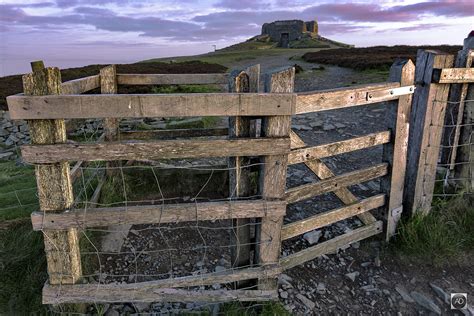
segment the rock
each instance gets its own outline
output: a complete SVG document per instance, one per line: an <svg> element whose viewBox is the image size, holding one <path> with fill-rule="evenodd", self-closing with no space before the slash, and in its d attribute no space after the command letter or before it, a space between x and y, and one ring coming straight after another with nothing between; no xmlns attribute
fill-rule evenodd
<svg viewBox="0 0 474 316"><path fill-rule="evenodd" d="M15 154L12 152L2 152L4 153L0 153L0 160L7 160L11 158L9 157L11 157Z"/></svg>
<svg viewBox="0 0 474 316"><path fill-rule="evenodd" d="M360 242L355 242L351 244L352 248L357 249L361 248L360 247Z"/></svg>
<svg viewBox="0 0 474 316"><path fill-rule="evenodd" d="M328 123L323 125L323 130L325 131L334 130L335 128L335 126L331 124Z"/></svg>
<svg viewBox="0 0 474 316"><path fill-rule="evenodd" d="M315 230L304 234L303 237L310 245L316 244L319 240L322 235L322 232L318 230Z"/></svg>
<svg viewBox="0 0 474 316"><path fill-rule="evenodd" d="M313 129L309 126L304 125L300 124L293 124L292 127L293 129L300 130L309 131Z"/></svg>
<svg viewBox="0 0 474 316"><path fill-rule="evenodd" d="M216 266L215 268L215 272L217 273L222 272L226 270L226 268L222 266Z"/></svg>
<svg viewBox="0 0 474 316"><path fill-rule="evenodd" d="M286 291L281 291L280 293L280 297L283 299L287 299L288 297L288 292Z"/></svg>
<svg viewBox="0 0 474 316"><path fill-rule="evenodd" d="M358 271L354 271L356 272L353 272L345 274L346 277L353 282L355 282L356 278L359 276L359 272Z"/></svg>
<svg viewBox="0 0 474 316"><path fill-rule="evenodd" d="M440 297L442 301L448 304L449 304L450 300L450 295L444 291L444 290L432 283L429 283L431 288L432 288L435 293Z"/></svg>
<svg viewBox="0 0 474 316"><path fill-rule="evenodd" d="M308 309L313 310L315 307L315 303L313 302L309 299L303 295L299 293L296 296Z"/></svg>
<svg viewBox="0 0 474 316"><path fill-rule="evenodd" d="M324 283L318 283L316 290L317 293L320 294L325 294L326 292L326 287Z"/></svg>
<svg viewBox="0 0 474 316"><path fill-rule="evenodd" d="M140 313L145 312L150 308L150 304L148 303L135 303L133 304L136 310L136 311Z"/></svg>
<svg viewBox="0 0 474 316"><path fill-rule="evenodd" d="M441 309L435 304L433 300L432 300L426 296L418 292L414 291L412 292L411 293L411 297L421 306L437 314L437 315L441 315Z"/></svg>
<svg viewBox="0 0 474 316"><path fill-rule="evenodd" d="M105 314L105 316L120 316L120 313L116 310L112 308L109 308Z"/></svg>
<svg viewBox="0 0 474 316"><path fill-rule="evenodd" d="M406 289L403 285L397 284L399 285L396 285L395 289L399 294L405 302L412 303L414 303L415 302Z"/></svg>
<svg viewBox="0 0 474 316"><path fill-rule="evenodd" d="M0 136L8 136L9 134L10 133L6 130L2 128L0 128Z"/></svg>
<svg viewBox="0 0 474 316"><path fill-rule="evenodd" d="M347 126L345 124L339 123L334 123L335 127L338 128L344 128Z"/></svg>

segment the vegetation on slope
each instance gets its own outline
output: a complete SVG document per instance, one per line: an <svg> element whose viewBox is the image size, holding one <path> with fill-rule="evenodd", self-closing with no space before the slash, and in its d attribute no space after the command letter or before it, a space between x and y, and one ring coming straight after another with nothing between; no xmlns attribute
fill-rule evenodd
<svg viewBox="0 0 474 316"><path fill-rule="evenodd" d="M451 54L455 54L463 47L459 46L440 45L438 46L414 46L399 45L395 46L378 46L362 48L352 48L348 49L344 48L322 50L315 52L309 52L303 55L303 59L308 62L312 62L326 64L330 64L360 70L376 69L381 70L388 70L393 63L398 58L407 59L411 59L415 62L418 49L427 49L436 50Z"/></svg>
<svg viewBox="0 0 474 316"><path fill-rule="evenodd" d="M199 61L185 61L178 63L150 62L145 63L125 64L117 64L117 73L151 74L155 73L164 74L199 73L223 73L228 69L221 65L215 64L211 64ZM6 99L7 96L22 92L22 82L21 75L14 75L0 78L0 110L7 110ZM82 67L65 69L61 70L61 74L63 82L75 79L98 74L101 68L108 65L90 65ZM150 93L151 87L149 86L119 86L119 93ZM98 88L97 91L92 91L89 93L99 93Z"/></svg>

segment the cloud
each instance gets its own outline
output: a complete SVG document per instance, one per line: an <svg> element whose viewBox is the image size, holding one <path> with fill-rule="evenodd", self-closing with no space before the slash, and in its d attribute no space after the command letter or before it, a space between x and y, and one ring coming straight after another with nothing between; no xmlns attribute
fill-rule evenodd
<svg viewBox="0 0 474 316"><path fill-rule="evenodd" d="M216 7L231 9L238 10L255 9L259 9L268 8L270 4L271 3L252 0L238 0L240 1L232 0L222 0L217 3L216 2Z"/></svg>

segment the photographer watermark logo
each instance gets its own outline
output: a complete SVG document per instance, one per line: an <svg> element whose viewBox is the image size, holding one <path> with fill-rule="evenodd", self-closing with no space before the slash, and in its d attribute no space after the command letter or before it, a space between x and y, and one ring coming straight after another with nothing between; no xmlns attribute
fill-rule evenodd
<svg viewBox="0 0 474 316"><path fill-rule="evenodd" d="M463 309L467 309L467 293L451 293L451 309L456 309L458 310Z"/></svg>

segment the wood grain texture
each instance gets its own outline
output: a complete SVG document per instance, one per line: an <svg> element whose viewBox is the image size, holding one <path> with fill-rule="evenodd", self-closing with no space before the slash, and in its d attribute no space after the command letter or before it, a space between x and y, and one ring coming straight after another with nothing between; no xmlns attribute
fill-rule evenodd
<svg viewBox="0 0 474 316"><path fill-rule="evenodd" d="M264 165L262 166L260 183L262 196L266 199L283 199L285 193L287 169L288 155L278 155L278 153L274 153L263 158ZM281 246L281 228L283 224L283 215L275 215L262 218L258 232L260 243L257 253L258 257L258 262L263 265L277 262L280 256ZM290 93L294 91L295 70L293 66L285 69L281 69L267 75L265 79L265 90L276 95L283 93ZM262 118L262 134L266 137L288 137L291 130L291 116L274 116ZM268 278L259 280L259 289L268 290L277 289L277 284L275 279ZM290 149L290 143L288 143L288 149Z"/></svg>
<svg viewBox="0 0 474 316"><path fill-rule="evenodd" d="M236 218L247 218L273 216L277 215L282 216L285 214L286 203L282 201L270 201L255 200L251 201L214 202L198 203L192 203L115 207L76 209L61 213L33 212L31 216L34 231L48 229L63 230L72 227L78 227L82 228L106 226L111 225L134 224L174 223L181 222L212 220Z"/></svg>
<svg viewBox="0 0 474 316"><path fill-rule="evenodd" d="M80 257L78 232L74 228L62 232L43 230L49 280L50 284L73 284L78 280L82 273ZM35 171L40 209L44 212L60 212L73 204L73 195L69 163L62 162L55 164L36 166ZM35 72L23 75L23 89L25 95L36 95L61 94L61 77L59 68L43 68L42 62L32 65ZM32 144L47 144L64 143L66 139L66 129L64 120L37 120L28 122Z"/></svg>
<svg viewBox="0 0 474 316"><path fill-rule="evenodd" d="M345 88L298 93L296 101L296 107L294 113L297 114L322 111L340 108L370 104L391 100L398 99L398 96L392 95L391 90L400 86L398 83L375 83L364 85L356 86Z"/></svg>
<svg viewBox="0 0 474 316"><path fill-rule="evenodd" d="M407 160L409 129L412 100L412 95L404 95L399 98L398 102L394 101L388 104L387 103L386 120L389 129L394 135L391 142L385 145L383 149L383 160L389 164L390 171L388 176L381 179L381 189L388 197L388 203L386 213L386 241L395 235L398 223L401 218L403 205L403 193L405 185L405 180ZM413 85L415 78L415 66L411 60L393 63L390 72L389 80L398 82L403 86Z"/></svg>
<svg viewBox="0 0 474 316"><path fill-rule="evenodd" d="M289 153L288 163L291 164L303 163L308 160L318 159L328 157L362 149L384 144L390 141L390 131L385 131L383 132L374 133L364 136L350 139L327 144L320 145L312 147L293 150Z"/></svg>
<svg viewBox="0 0 474 316"><path fill-rule="evenodd" d="M224 73L216 73L214 74L117 74L117 80L119 85L170 85L193 84L227 84L229 75Z"/></svg>
<svg viewBox="0 0 474 316"><path fill-rule="evenodd" d="M465 68L452 68L434 69L433 74L433 78L432 82L442 84L442 83L446 84L457 83L470 83L474 82L474 68L467 67Z"/></svg>
<svg viewBox="0 0 474 316"><path fill-rule="evenodd" d="M386 163L367 168L347 173L313 183L311 183L288 189L285 195L286 201L289 203L294 203L302 200L311 198L315 196L334 191L342 187L345 187L374 179L386 175L388 171Z"/></svg>
<svg viewBox="0 0 474 316"><path fill-rule="evenodd" d="M290 223L283 226L282 231L282 240L289 239L305 233L334 223L360 214L382 206L385 204L385 194L380 194L343 207L324 212L304 219L299 221Z"/></svg>
<svg viewBox="0 0 474 316"><path fill-rule="evenodd" d="M302 264L305 262L312 260L324 254L328 254L336 252L340 248L347 245L367 238L373 236L382 232L383 225L382 221L377 221L373 223L354 230L329 240L287 256L280 259L280 264L284 271L286 270Z"/></svg>
<svg viewBox="0 0 474 316"><path fill-rule="evenodd" d="M430 212L433 193L442 132L448 96L449 85L431 83L433 68L449 68L453 66L454 56L442 54L432 51L419 50L416 61L415 80L417 86L413 97L412 112L410 119L410 125L407 159L407 177L405 181L404 200L404 210L411 214L417 212L426 213Z"/></svg>
<svg viewBox="0 0 474 316"><path fill-rule="evenodd" d="M464 179L456 183L458 190L471 193L474 192L474 146L472 145L474 132L474 107L473 102L467 100L474 100L474 82L466 86L463 84L463 90L466 89L464 99L458 99L458 101L464 101L459 104L457 123L458 121L460 123L455 129L459 131L459 139L456 144L472 144L458 147L456 156L451 166L454 166L454 179ZM474 57L474 41L466 41L463 51L472 60Z"/></svg>
<svg viewBox="0 0 474 316"><path fill-rule="evenodd" d="M315 160L306 161L305 164L318 178L322 180L330 178L335 176L335 175L328 166L319 159L313 159ZM334 193L344 204L348 205L357 202L358 198L346 187L342 187L334 191ZM358 214L358 218L365 224L370 224L376 221L375 217L369 212ZM302 139L294 132L292 131L291 135L292 146L305 147L306 145Z"/></svg>
<svg viewBox="0 0 474 316"><path fill-rule="evenodd" d="M25 145L21 147L22 155L25 161L38 164L59 162L64 161L102 161L125 160L144 160L163 159L209 157L248 156L259 156L273 154L277 154L284 155L288 153L290 144L289 138L266 138L250 139L243 139L245 138L222 140L223 139L209 140L192 140L188 139L184 140L131 141L100 143L83 143L67 144L45 145Z"/></svg>
<svg viewBox="0 0 474 316"><path fill-rule="evenodd" d="M250 255L251 249L250 219L246 218L244 219L234 219L232 223L231 244L236 246L231 248L231 263L233 267L249 266L251 261ZM235 198L249 196L251 191L250 169L247 167L250 163L250 157L229 157L228 161L229 173L229 186L230 198ZM238 116L233 117L229 117L229 139L236 139L240 137L250 137L250 129L251 121L250 117ZM246 93L250 92L250 76L244 71L231 71L230 92Z"/></svg>
<svg viewBox="0 0 474 316"><path fill-rule="evenodd" d="M65 95L72 94L81 94L100 87L100 75L95 75L77 79L68 81L61 83L61 94Z"/></svg>
<svg viewBox="0 0 474 316"><path fill-rule="evenodd" d="M167 289L161 288L155 289L141 288L136 286L132 288L126 287L122 284L111 287L104 285L92 284L90 285L81 285L81 287L69 287L62 291L62 287L53 287L46 285L43 289L43 304L83 303L88 303L92 302L101 303L117 303L124 302L131 303L175 302L184 303L189 302L193 303L198 302L214 303L227 302L266 301L278 299L278 294L276 290L271 291L253 290L197 290ZM106 290L101 290L103 286ZM74 289L80 289L80 292ZM140 283L135 284L140 286Z"/></svg>
<svg viewBox="0 0 474 316"><path fill-rule="evenodd" d="M119 136L119 140L139 140L162 139L187 138L196 137L227 136L230 130L226 127L224 128L206 128L184 129L175 129L155 130L133 131L124 131L120 132Z"/></svg>
<svg viewBox="0 0 474 316"><path fill-rule="evenodd" d="M245 93L197 93L193 94L132 94L122 95L118 94L90 95L55 95L33 97L22 95L17 95L6 97L12 119L46 119L103 118L161 117L220 116L254 116L277 115L291 115L296 96L292 94L267 94Z"/></svg>

